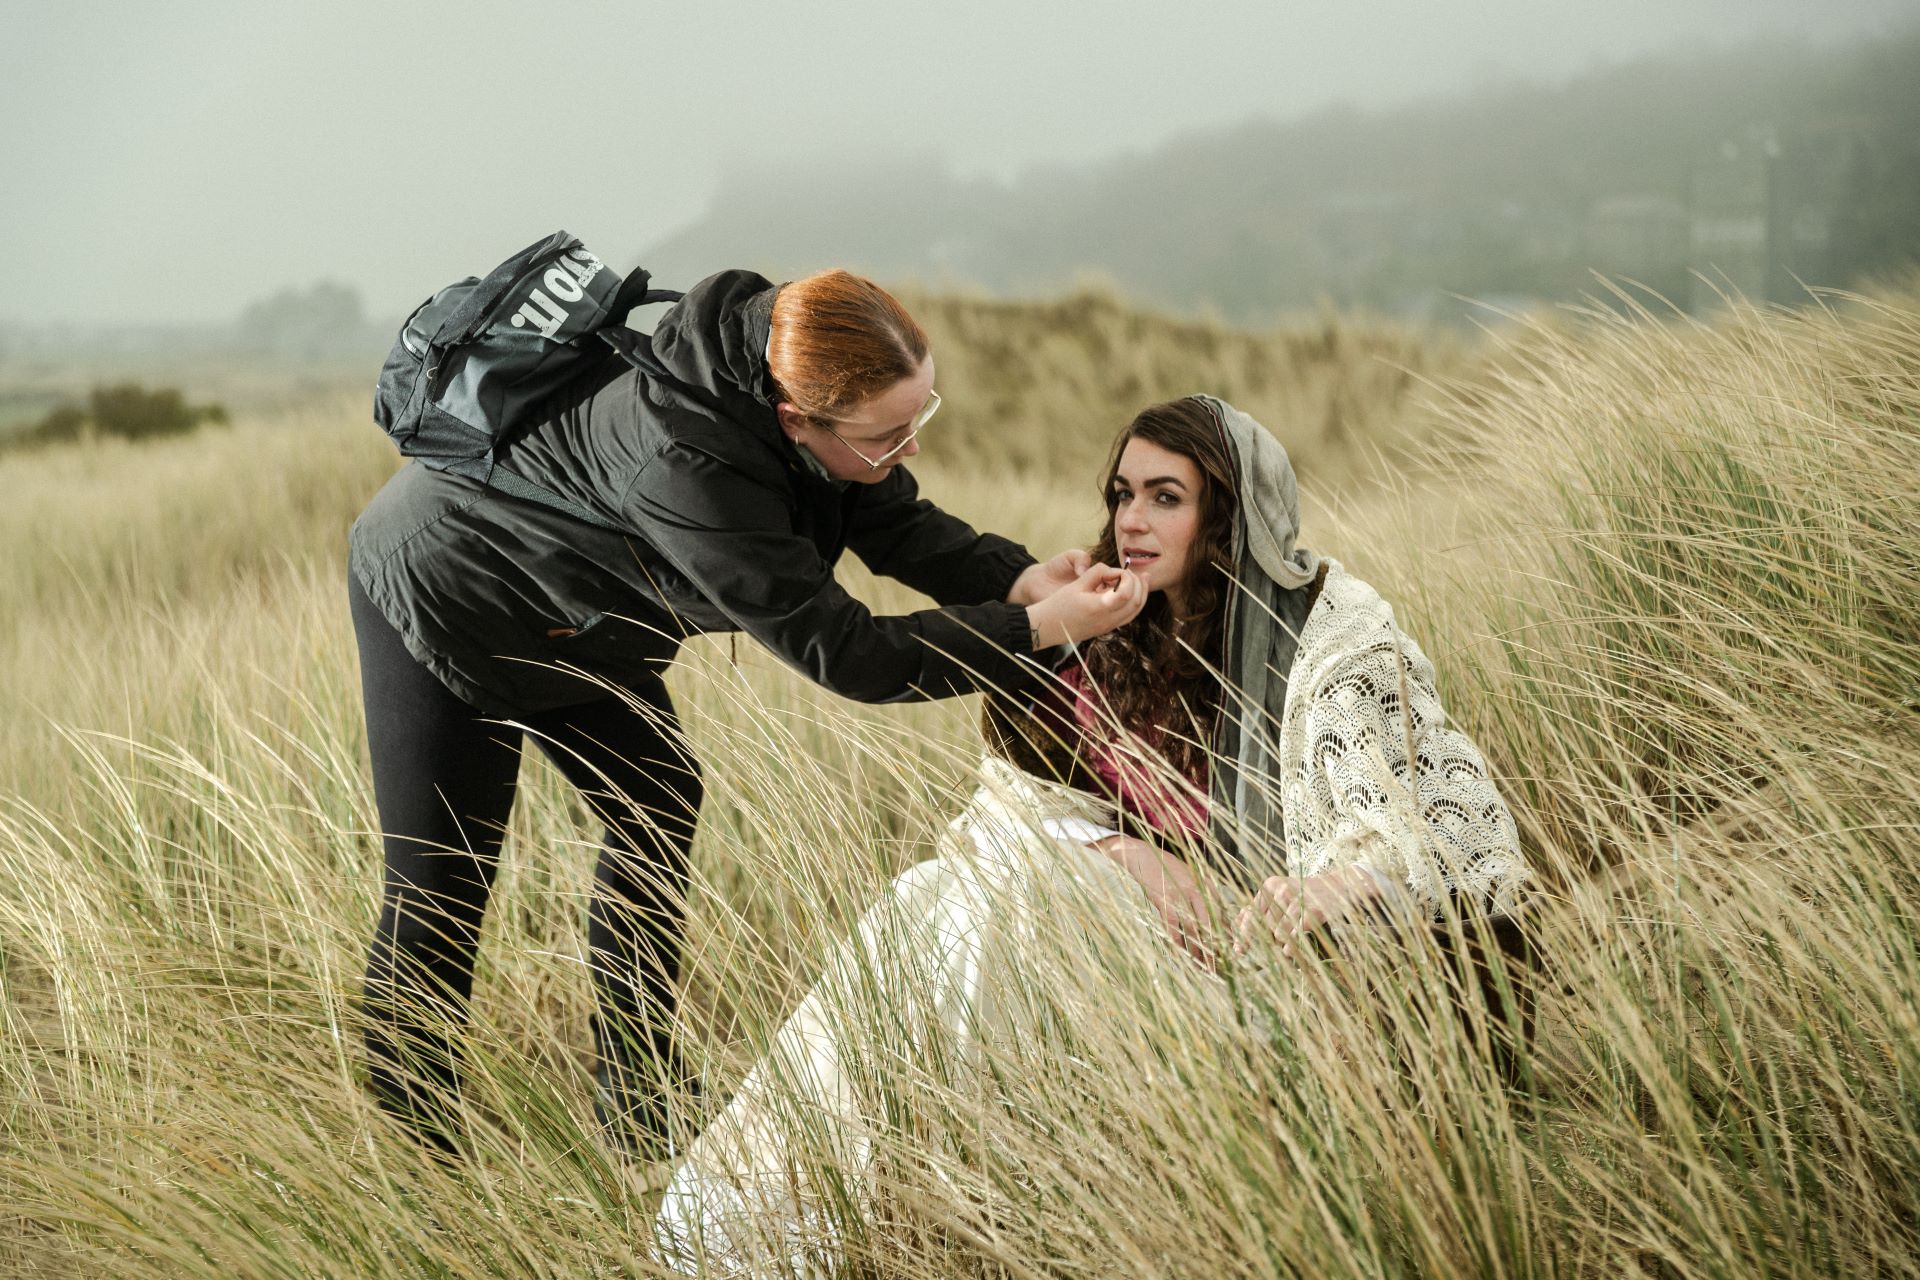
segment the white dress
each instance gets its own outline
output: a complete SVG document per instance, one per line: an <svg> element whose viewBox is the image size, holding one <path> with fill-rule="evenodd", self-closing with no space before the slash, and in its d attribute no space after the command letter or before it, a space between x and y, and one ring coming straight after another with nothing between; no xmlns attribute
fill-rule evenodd
<svg viewBox="0 0 1920 1280"><path fill-rule="evenodd" d="M865 1055L912 1044L916 1058L964 1073L971 1048L997 1036L1022 1033L1023 992L1034 979L1020 952L1038 924L1062 919L1062 898L1091 918L1152 934L1160 925L1136 882L1085 841L1113 824L1100 800L1039 780L987 756L972 800L937 841L937 856L902 872L840 948L730 1101L679 1162L656 1219L656 1237L670 1266L712 1274L829 1271L838 1241L836 1223L862 1203L871 1155L873 1100L863 1096ZM1326 581L1302 632L1279 736L1288 873L1305 876L1360 862L1431 909L1446 892L1472 893L1494 911L1512 911L1528 875L1511 818L1471 741L1447 724L1433 685L1433 668L1371 588L1329 561ZM817 1185L821 1169L836 1170L837 1185ZM883 1010L888 1028L873 1035L874 1010Z"/></svg>
<svg viewBox="0 0 1920 1280"><path fill-rule="evenodd" d="M869 1105L859 1089L863 1053L909 1041L917 1059L942 1061L962 1071L971 1046L1020 1024L1019 953L1040 911L1057 920L1062 897L1096 900L1095 918L1132 917L1143 932L1158 927L1145 899L1127 873L1082 842L1107 818L1093 798L1045 784L992 757L983 760L977 792L938 840L939 855L902 872L840 947L721 1113L706 1127L677 1167L656 1219L656 1235L667 1262L693 1274L827 1273L837 1240L836 1207L865 1196L860 1185L818 1186L799 1169L834 1168L856 1181L870 1161ZM872 1027L875 1009L884 1011L886 1030Z"/></svg>

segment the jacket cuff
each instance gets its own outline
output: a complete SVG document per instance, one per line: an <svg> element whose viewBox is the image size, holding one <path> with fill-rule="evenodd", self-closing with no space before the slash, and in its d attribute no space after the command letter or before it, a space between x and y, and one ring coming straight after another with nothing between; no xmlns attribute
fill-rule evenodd
<svg viewBox="0 0 1920 1280"><path fill-rule="evenodd" d="M1024 546L1009 541L994 551L995 573L988 581L998 583L990 598L1005 602L1014 584L1023 572L1038 561ZM1013 649L1019 653L1029 652L1028 647L1024 641Z"/></svg>

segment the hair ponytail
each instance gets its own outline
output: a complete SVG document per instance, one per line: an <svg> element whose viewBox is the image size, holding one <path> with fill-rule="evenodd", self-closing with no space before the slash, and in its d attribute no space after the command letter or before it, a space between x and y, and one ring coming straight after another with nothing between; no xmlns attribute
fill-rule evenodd
<svg viewBox="0 0 1920 1280"><path fill-rule="evenodd" d="M830 270L782 286L774 299L767 356L770 371L781 397L811 415L836 416L918 371L931 349L926 333L897 300L871 281L842 270Z"/></svg>

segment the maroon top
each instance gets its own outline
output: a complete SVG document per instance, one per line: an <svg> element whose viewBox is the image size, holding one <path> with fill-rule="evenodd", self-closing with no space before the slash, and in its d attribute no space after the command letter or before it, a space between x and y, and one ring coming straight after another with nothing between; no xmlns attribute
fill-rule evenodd
<svg viewBox="0 0 1920 1280"><path fill-rule="evenodd" d="M1083 668L1074 663L1058 674L1072 692L1074 717L1086 745L1084 758L1125 810L1167 836L1205 837L1208 817L1206 776L1189 777L1185 789L1168 776L1171 766L1154 751L1159 735L1116 737L1117 727L1103 699L1091 690Z"/></svg>

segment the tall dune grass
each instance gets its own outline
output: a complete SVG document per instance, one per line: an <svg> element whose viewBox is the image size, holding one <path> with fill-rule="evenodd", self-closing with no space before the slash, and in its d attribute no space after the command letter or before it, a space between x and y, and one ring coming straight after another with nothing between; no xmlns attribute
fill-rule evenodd
<svg viewBox="0 0 1920 1280"><path fill-rule="evenodd" d="M1440 668L1442 696L1501 773L1540 875L1540 1031L1514 1082L1484 1052L1489 1015L1425 946L1356 945L1340 962L1250 965L1222 985L1090 900L1062 897L1028 954L1027 1034L992 1041L971 1073L923 1070L938 1038L908 1039L881 1001L855 1017L877 1136L870 1211L843 1215L848 1267L887 1276L1587 1276L1910 1275L1919 1270L1920 979L1914 851L1920 808L1919 592L1920 298L1901 296L1796 315L1746 311L1710 328L1605 316L1520 334L1449 395L1460 361L1364 357L1328 381L1368 392L1398 483L1355 495L1314 522L1313 540L1379 585ZM379 866L338 555L343 526L392 463L373 431L344 409L295 421L243 421L220 440L1 460L4 599L21 604L0 672L0 1017L6 1123L0 1150L0 1263L16 1271L117 1275L648 1275L650 1186L599 1144L590 1118L582 925L594 827L544 764L527 765L475 984L472 1161L444 1169L387 1130L360 1095L354 1000ZM977 745L970 702L872 711L836 702L751 649L697 644L670 680L707 774L686 971L688 1035L717 1093L736 1081L853 919L960 809ZM1088 538L1093 488L1085 475L971 470L990 426L922 477L943 503L1047 549ZM1439 374L1432 457L1408 461L1407 367ZM988 402L991 331L942 372L983 381L958 401ZM832 1133L802 1143L823 1186L847 1175ZM1255 398L1257 382L1148 388ZM1282 440L1326 421L1265 408ZM855 575L860 590L890 608L910 597Z"/></svg>
<svg viewBox="0 0 1920 1280"><path fill-rule="evenodd" d="M1179 321L1142 312L1096 290L1048 303L1003 302L953 297L909 297L911 308L930 333L947 408L938 422L949 453L978 467L1001 466L1068 477L1092 476L1118 426L1147 404L1201 391L1221 396L1267 423L1285 423L1294 464L1309 484L1347 480L1360 445L1387 454L1423 439L1429 420L1412 409L1425 380L1461 373L1468 355L1458 339L1416 332L1388 322L1327 315L1319 323L1260 333L1242 332L1208 321Z"/></svg>

